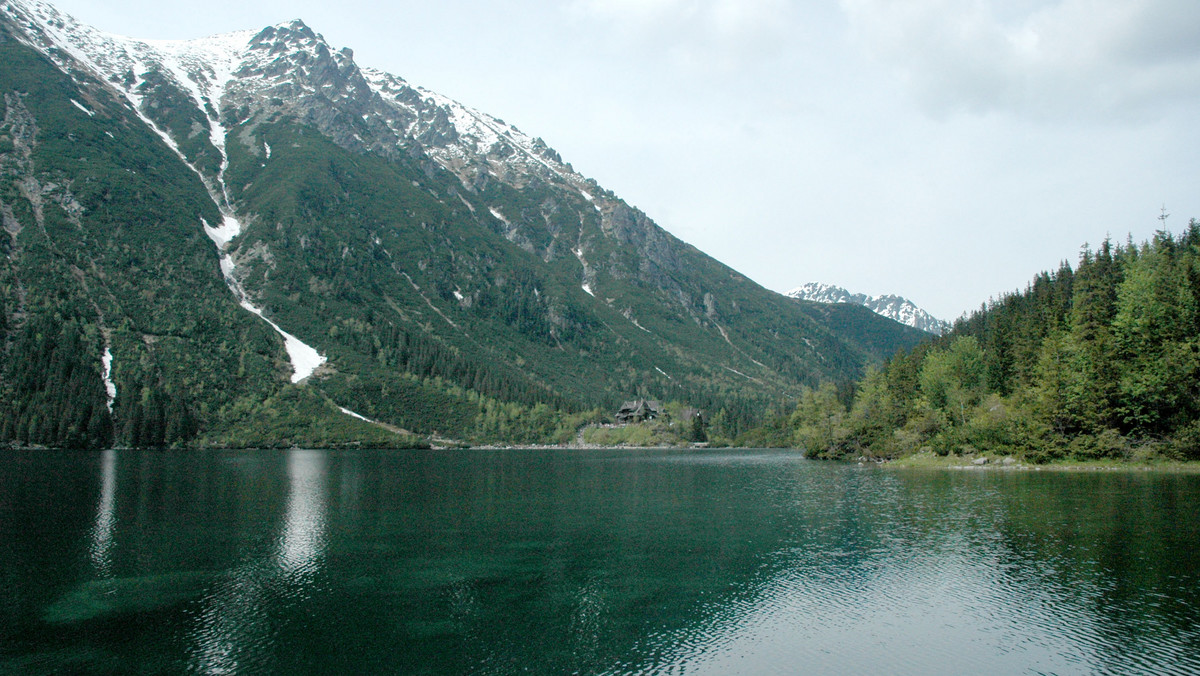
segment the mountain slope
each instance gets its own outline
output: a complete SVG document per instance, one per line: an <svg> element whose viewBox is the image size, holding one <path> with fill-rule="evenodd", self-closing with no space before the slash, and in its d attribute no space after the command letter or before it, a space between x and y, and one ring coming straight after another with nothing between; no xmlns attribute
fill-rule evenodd
<svg viewBox="0 0 1200 676"><path fill-rule="evenodd" d="M823 379L845 378L919 337L881 319L861 317L849 324L771 293L672 236L516 128L389 75L357 68L350 50L335 51L302 22L187 42L140 41L99 33L39 2L23 0L0 9L5 64L0 79L6 102L2 207L9 236L5 274L5 387L18 387L17 346L43 320L86 343L69 368L98 428L113 426L86 443L257 443L281 429L299 443L386 442L397 428L469 438L544 438L567 423L566 413L611 406L632 394L681 399L707 408L751 411ZM61 444L61 435L27 431L49 387L12 393L23 409L8 411L9 440ZM136 428L137 406L154 408L154 434L144 438L128 430ZM59 230L41 227L48 218L65 222ZM35 288L34 279L56 280L51 288Z"/></svg>
<svg viewBox="0 0 1200 676"><path fill-rule="evenodd" d="M240 309L221 279L217 254L198 224L198 217L218 221L220 216L200 182L100 81L69 79L35 53L19 45L0 26L0 86L6 108L0 130L0 208L5 226L0 267L4 354L0 378L3 438L52 445L103 447L112 443L157 446L193 439L201 431L263 418L275 398L283 397L294 412L306 414L311 438L328 438L316 430L327 425L342 428L349 437L382 441L371 427L347 418L312 393L282 391L288 372L285 353L267 325Z"/></svg>
<svg viewBox="0 0 1200 676"><path fill-rule="evenodd" d="M853 294L841 287L815 282L810 282L788 291L785 295L792 298L822 303L847 304L861 305L882 316L931 334L940 335L949 330L950 324L933 316L907 299L895 295L869 296L865 294Z"/></svg>

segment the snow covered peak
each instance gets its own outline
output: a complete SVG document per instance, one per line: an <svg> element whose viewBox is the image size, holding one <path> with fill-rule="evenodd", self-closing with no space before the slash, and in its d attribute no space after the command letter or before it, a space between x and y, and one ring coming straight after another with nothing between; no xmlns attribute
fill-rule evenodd
<svg viewBox="0 0 1200 676"><path fill-rule="evenodd" d="M253 31L242 31L191 40L163 40L139 39L103 32L79 22L73 17L40 0L7 0L2 9L9 19L25 30L25 35L35 42L34 46L46 53L55 49L67 52L84 66L89 66L111 83L127 82L128 78L141 76L137 68L152 65L186 65L183 72L208 70L202 79L212 80L214 66L230 64L244 53Z"/></svg>
<svg viewBox="0 0 1200 676"><path fill-rule="evenodd" d="M290 42L294 44L317 43L326 44L322 35L318 34L300 19L293 20L263 29L255 38L256 43L275 38L280 42Z"/></svg>
<svg viewBox="0 0 1200 676"><path fill-rule="evenodd" d="M816 282L809 282L786 292L784 295L799 299L827 303L859 303L851 293L842 287Z"/></svg>
<svg viewBox="0 0 1200 676"><path fill-rule="evenodd" d="M939 336L949 329L949 324L933 316L905 298L894 295L872 296L852 293L841 287L817 282L809 282L783 294L796 299L825 303L845 303L862 305L876 313L898 322Z"/></svg>
<svg viewBox="0 0 1200 676"><path fill-rule="evenodd" d="M315 32L301 20L297 19L265 28L254 35L250 42L250 47L259 53L260 60L264 63L283 59L284 63L298 63L309 64L325 59L334 58L342 67L353 63L352 51L347 48L336 52L321 34ZM263 53L270 59L262 60Z"/></svg>
<svg viewBox="0 0 1200 676"><path fill-rule="evenodd" d="M580 175L540 138L532 138L510 124L388 73L358 67L350 49L333 49L320 34L298 19L254 31L244 31L186 41L142 40L104 33L83 24L41 0L4 0L3 10L18 24L27 41L58 63L68 73L80 66L121 91L137 111L143 109L150 90L166 84L187 93L208 120L214 148L221 148L225 140L216 138L219 119L228 110L248 110L267 119L281 113L314 125L336 143L354 151L405 155L415 148L458 176L469 190L494 178L519 188L535 181L565 185L572 193L604 196L604 192ZM176 136L188 131L167 130Z"/></svg>
<svg viewBox="0 0 1200 676"><path fill-rule="evenodd" d="M118 89L137 110L146 91L147 76L154 72L193 98L200 109L213 116L220 110L220 101L226 84L244 57L253 31L242 31L190 40L143 40L103 32L81 23L69 15L40 0L8 0L2 9L7 18L22 30L17 35L48 56L69 73L81 68Z"/></svg>
<svg viewBox="0 0 1200 676"><path fill-rule="evenodd" d="M154 72L165 75L172 84L191 94L201 107L210 106L209 115L221 112L221 100L231 80L250 78L293 78L304 80L309 91L315 90L311 80L325 80L329 74L355 70L350 49L334 52L320 35L298 19L256 31L246 30L189 40L137 39L103 32L86 25L41 0L7 0L1 9L22 31L23 37L69 72L77 65L90 70L101 79L134 96L148 74ZM71 59L65 58L58 52L65 52ZM136 107L141 101L131 101Z"/></svg>

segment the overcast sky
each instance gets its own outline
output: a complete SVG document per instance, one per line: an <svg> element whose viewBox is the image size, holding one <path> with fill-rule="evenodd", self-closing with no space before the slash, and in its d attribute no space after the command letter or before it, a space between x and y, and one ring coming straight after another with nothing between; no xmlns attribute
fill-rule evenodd
<svg viewBox="0 0 1200 676"><path fill-rule="evenodd" d="M1168 229L1178 234L1200 210L1200 1L1184 0L515 0L493 2L211 0L199 4L154 0L58 0L54 5L101 30L143 38L184 39L302 19L337 48L351 47L359 64L382 69L498 117L551 144L574 168L648 213L661 226L771 289L783 291L808 281L823 281L868 294L900 293L941 318L951 319L1002 293L1022 288L1037 273L1077 259L1083 243L1152 237L1165 203Z"/></svg>

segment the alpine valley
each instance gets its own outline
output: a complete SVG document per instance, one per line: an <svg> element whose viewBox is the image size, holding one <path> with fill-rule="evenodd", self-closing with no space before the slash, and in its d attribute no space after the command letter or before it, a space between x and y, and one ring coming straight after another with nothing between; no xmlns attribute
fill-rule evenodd
<svg viewBox="0 0 1200 676"><path fill-rule="evenodd" d="M767 290L662 230L640 211L577 172L546 144L511 125L391 75L357 66L349 49L336 50L300 21L185 42L136 40L99 32L37 0L6 0L0 7L0 209L5 234L0 235L0 444L73 447L413 445L439 440L516 443L569 441L586 422L604 420L623 400L646 396L706 411L711 434L729 439L819 381L848 381L925 335L858 306L799 302Z"/></svg>

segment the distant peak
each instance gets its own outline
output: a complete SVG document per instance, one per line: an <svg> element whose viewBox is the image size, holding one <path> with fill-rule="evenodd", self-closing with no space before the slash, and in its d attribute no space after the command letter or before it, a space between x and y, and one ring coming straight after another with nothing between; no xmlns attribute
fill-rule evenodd
<svg viewBox="0 0 1200 676"><path fill-rule="evenodd" d="M901 323L939 336L949 328L949 324L933 316L905 298L892 294L874 296L858 293L852 293L841 287L817 282L808 282L783 294L796 299L824 303L836 304L840 303L861 305L880 315Z"/></svg>
<svg viewBox="0 0 1200 676"><path fill-rule="evenodd" d="M815 300L818 296L822 298L821 302L850 302L847 300L840 299L844 297L847 299L851 298L852 294L844 288L834 285L817 282L809 282L790 290L784 294L790 297L811 300ZM824 300L830 298L838 298L839 300Z"/></svg>

